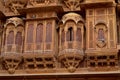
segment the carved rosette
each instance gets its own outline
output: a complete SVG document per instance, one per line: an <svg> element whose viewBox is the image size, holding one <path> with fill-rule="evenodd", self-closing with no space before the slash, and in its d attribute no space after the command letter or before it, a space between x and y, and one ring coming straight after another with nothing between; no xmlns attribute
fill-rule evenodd
<svg viewBox="0 0 120 80"><path fill-rule="evenodd" d="M3 55L2 56L2 60L4 64L6 70L11 74L15 73L15 72L19 66L20 62L21 64L22 58L20 54L5 54Z"/></svg>

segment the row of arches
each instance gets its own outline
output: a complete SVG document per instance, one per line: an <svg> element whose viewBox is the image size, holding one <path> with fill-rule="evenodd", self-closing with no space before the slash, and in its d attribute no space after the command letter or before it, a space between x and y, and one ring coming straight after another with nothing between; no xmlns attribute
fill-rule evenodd
<svg viewBox="0 0 120 80"><path fill-rule="evenodd" d="M26 47L24 48L30 48L27 50L32 50L36 49L38 50L42 50L44 46L49 49L50 49L51 46L52 44L54 48L54 45L52 43L55 36L54 36L53 32L55 32L53 28L55 27L52 21L46 21L45 23L41 22L38 22L36 26L35 25L33 22L27 24L26 28L24 28L23 24L22 26L22 22L18 22L21 24L16 23L18 24L16 26L15 19L13 19L13 23L8 23L6 26L4 34L4 42L5 50L11 51L15 52L16 49L20 49L22 52L21 46L22 48L23 42L24 42ZM84 21L80 15L75 13L69 13L65 15L64 15L61 22L57 25L59 25L58 37L59 37L58 41L60 50L72 48L70 49L84 49L85 45L85 28ZM98 46L102 46L101 45L101 40L103 45L104 42L105 44L106 36L107 36L106 33L107 29L105 25L106 24L99 24L97 25L96 25L95 29L94 29L96 33L95 32L96 41L98 42ZM22 40L24 40L25 37L25 42ZM43 43L45 44L43 47ZM34 46L35 48L31 47ZM26 29L26 31L23 30ZM100 45L99 44L100 42Z"/></svg>
<svg viewBox="0 0 120 80"><path fill-rule="evenodd" d="M38 43L42 43L44 38L44 34L43 36L44 32L44 27L43 23L39 23L36 28L35 30L36 34L36 38L35 42ZM52 42L52 32L51 34L52 28L52 22L48 22L46 26L46 35L45 42ZM28 25L27 34L27 43L33 43L33 39L34 29L34 24L30 24Z"/></svg>
<svg viewBox="0 0 120 80"><path fill-rule="evenodd" d="M16 27L15 26L14 24L8 24L6 30L5 28L4 37L4 42L3 47L5 48L2 48L6 51L4 52L16 52L21 53L22 52L23 38L24 33L24 29L22 25L20 25Z"/></svg>
<svg viewBox="0 0 120 80"><path fill-rule="evenodd" d="M20 32L18 31L16 35L17 36L14 36L14 31L9 31L9 33L7 37L7 45L11 45L15 43L16 45L20 45L21 47L22 43L22 32ZM15 41L13 40L14 38L15 37Z"/></svg>
<svg viewBox="0 0 120 80"><path fill-rule="evenodd" d="M80 41L81 43L82 39L82 28L78 26L77 29L78 30L74 30L72 26L71 26L67 29L66 33L64 29L62 29L62 35L61 33L62 39L61 37L61 42L65 42L65 34L66 36L66 41L75 41L73 40ZM75 38L74 34L75 35L76 34L76 40ZM76 32L77 33L75 33L75 32Z"/></svg>

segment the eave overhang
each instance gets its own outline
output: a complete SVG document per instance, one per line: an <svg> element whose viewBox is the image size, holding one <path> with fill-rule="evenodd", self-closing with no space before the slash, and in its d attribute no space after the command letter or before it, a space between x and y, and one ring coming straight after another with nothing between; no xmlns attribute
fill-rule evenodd
<svg viewBox="0 0 120 80"><path fill-rule="evenodd" d="M58 13L63 12L64 11L61 4L57 4L53 5L49 5L45 6L47 5L41 6L37 6L27 7L22 9L18 9L18 11L20 14L24 14L33 12L37 12L50 11L54 11Z"/></svg>
<svg viewBox="0 0 120 80"><path fill-rule="evenodd" d="M95 8L93 7L97 8L102 7L100 6L105 7L116 6L116 3L112 1L106 1L94 2L86 2L88 1L85 2L80 4L81 8Z"/></svg>

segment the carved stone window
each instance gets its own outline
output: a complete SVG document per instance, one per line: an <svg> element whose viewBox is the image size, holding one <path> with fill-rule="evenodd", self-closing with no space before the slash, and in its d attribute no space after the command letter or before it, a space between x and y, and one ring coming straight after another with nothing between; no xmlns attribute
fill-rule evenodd
<svg viewBox="0 0 120 80"><path fill-rule="evenodd" d="M32 43L33 41L33 33L34 27L33 29L33 24L29 24L28 26L27 37L27 43Z"/></svg>
<svg viewBox="0 0 120 80"><path fill-rule="evenodd" d="M74 39L74 35L73 28L71 26L68 30L66 35L67 41L73 41Z"/></svg>
<svg viewBox="0 0 120 80"><path fill-rule="evenodd" d="M39 24L38 25L36 29L36 43L41 43L43 40L43 24L41 23Z"/></svg>
<svg viewBox="0 0 120 80"><path fill-rule="evenodd" d="M7 44L9 45L14 44L14 32L12 31L10 31L7 37Z"/></svg>
<svg viewBox="0 0 120 80"><path fill-rule="evenodd" d="M104 31L101 27L98 31L98 40L100 41L104 41L105 39L104 35Z"/></svg>
<svg viewBox="0 0 120 80"><path fill-rule="evenodd" d="M21 32L17 32L16 37L16 39L15 44L18 45L22 45L22 33Z"/></svg>
<svg viewBox="0 0 120 80"><path fill-rule="evenodd" d="M82 37L81 28L77 28L76 36L76 40L81 42L82 41Z"/></svg>
<svg viewBox="0 0 120 80"><path fill-rule="evenodd" d="M50 22L48 22L46 26L46 42L51 42L52 40L52 23Z"/></svg>
<svg viewBox="0 0 120 80"><path fill-rule="evenodd" d="M104 23L100 23L96 25L95 28L96 34L96 38L97 46L100 48L102 48L106 46L107 39L106 35L107 37L107 27Z"/></svg>

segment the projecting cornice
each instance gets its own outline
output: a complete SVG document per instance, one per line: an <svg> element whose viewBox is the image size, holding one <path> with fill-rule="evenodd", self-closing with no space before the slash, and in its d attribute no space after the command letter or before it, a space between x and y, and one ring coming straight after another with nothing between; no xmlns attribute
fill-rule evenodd
<svg viewBox="0 0 120 80"><path fill-rule="evenodd" d="M83 8L90 8L94 7L92 8L97 7L95 8L99 7L102 7L103 5L103 7L116 6L115 0L85 0L84 2L80 4L80 7Z"/></svg>

